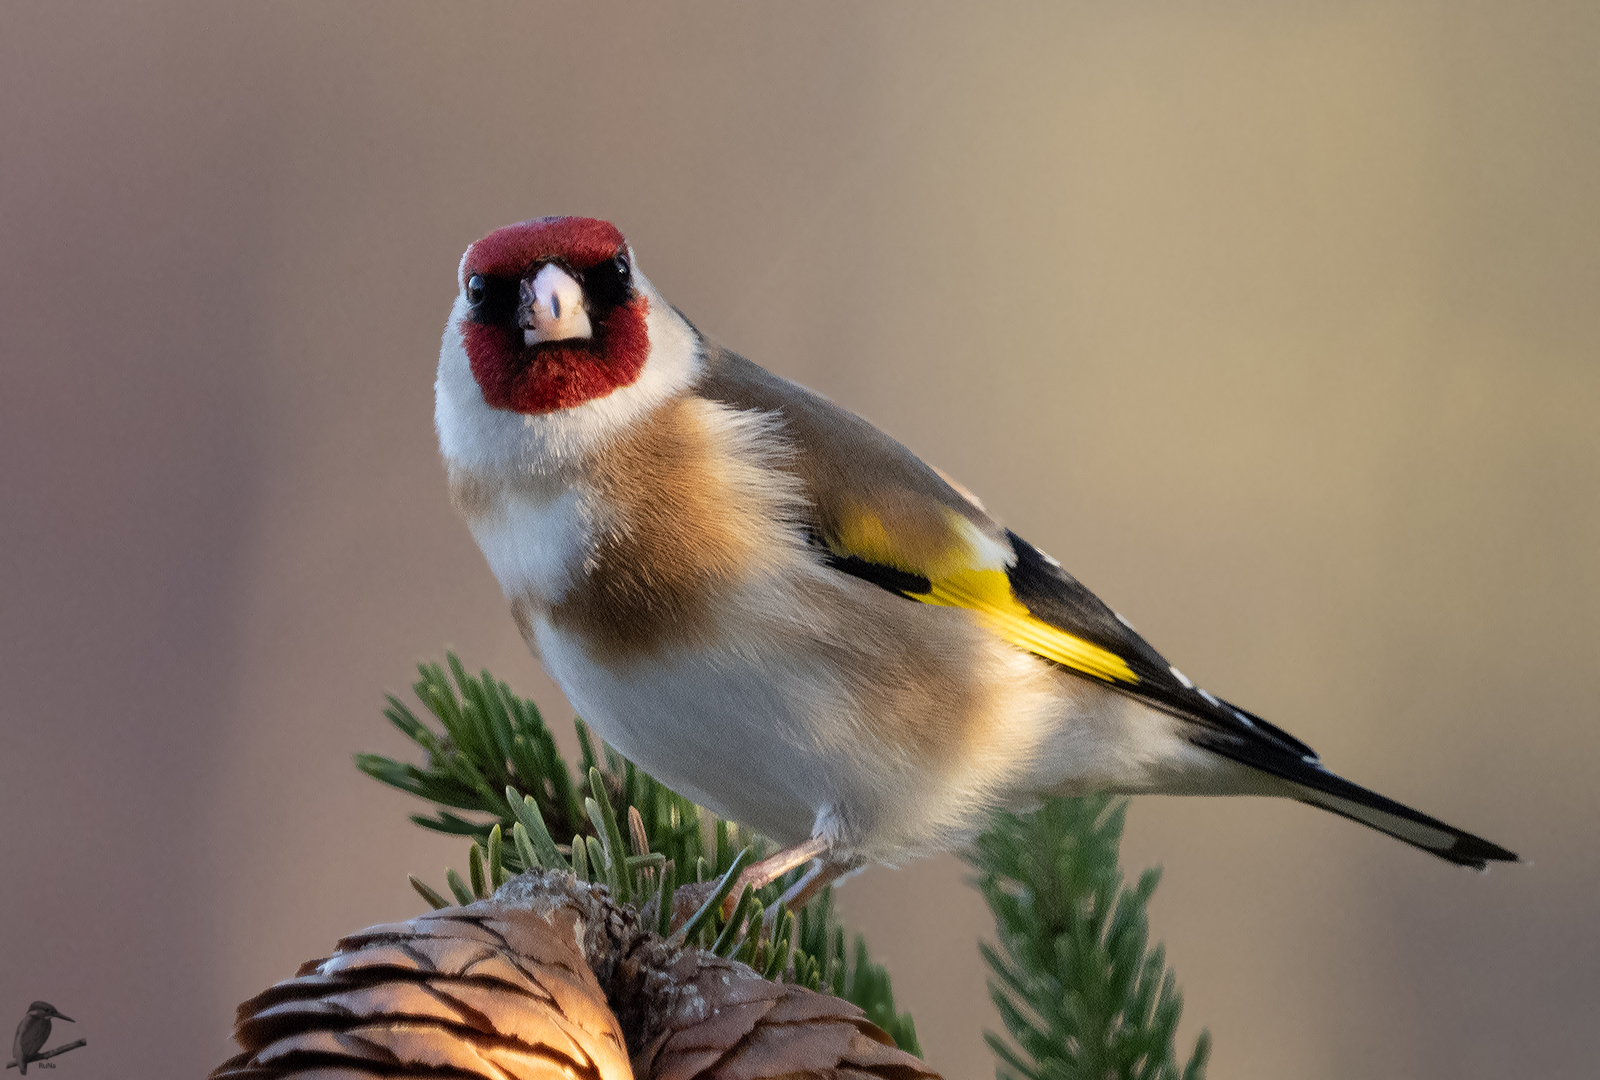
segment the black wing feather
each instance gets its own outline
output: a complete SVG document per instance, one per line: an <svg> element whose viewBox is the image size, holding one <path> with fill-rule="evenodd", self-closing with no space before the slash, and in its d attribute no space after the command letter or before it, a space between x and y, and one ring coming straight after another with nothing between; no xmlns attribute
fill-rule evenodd
<svg viewBox="0 0 1600 1080"><path fill-rule="evenodd" d="M1260 743L1302 760L1315 761L1317 756L1311 748L1288 733L1250 713L1180 680L1171 664L1102 601L1047 555L1010 530L1006 531L1017 557L1008 574L1014 595L1038 619L1084 639L1121 657L1140 680L1136 685L1108 682L1112 687L1209 730L1208 742L1220 737L1244 743Z"/></svg>
<svg viewBox="0 0 1600 1080"><path fill-rule="evenodd" d="M1139 680L1133 684L1113 679L1096 680L1191 724L1187 738L1196 745L1299 786L1301 800L1375 828L1457 864L1482 869L1490 861L1517 861L1517 856L1505 848L1352 783L1326 770L1310 747L1269 722L1180 679L1167 661L1101 600L1046 555L1014 533L1006 533L1017 558L1007 572L1013 593L1035 618L1120 656ZM929 580L853 556L823 555L827 565L913 600L929 591Z"/></svg>

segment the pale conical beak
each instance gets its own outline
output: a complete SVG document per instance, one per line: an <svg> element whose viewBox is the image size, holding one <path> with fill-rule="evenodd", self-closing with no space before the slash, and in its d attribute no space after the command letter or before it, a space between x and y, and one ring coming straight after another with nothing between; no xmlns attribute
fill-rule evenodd
<svg viewBox="0 0 1600 1080"><path fill-rule="evenodd" d="M581 285L565 271L555 264L547 264L532 278L521 281L518 323L523 327L525 344L572 339L587 339L593 335Z"/></svg>

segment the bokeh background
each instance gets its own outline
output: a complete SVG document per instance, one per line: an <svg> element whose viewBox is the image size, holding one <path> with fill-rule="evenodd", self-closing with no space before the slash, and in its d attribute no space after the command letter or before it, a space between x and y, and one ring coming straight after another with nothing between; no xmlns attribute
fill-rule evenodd
<svg viewBox="0 0 1600 1080"><path fill-rule="evenodd" d="M417 913L406 872L438 880L465 852L408 824L409 802L355 772L352 751L405 749L379 717L380 696L449 644L537 698L557 724L571 712L520 644L489 571L447 505L431 427L432 371L460 251L494 226L555 211L614 219L663 293L729 346L860 411L976 490L1007 523L1055 554L1203 684L1291 728L1346 774L1524 852L1533 864L1475 877L1315 810L1254 800L1137 800L1124 856L1167 868L1152 914L1186 994L1183 1049L1203 1025L1216 1035L1215 1078L1590 1076L1600 1052L1600 785L1600 303L1600 9L1591 3L710 4L84 4L16 2L0 9L0 1025L42 997L80 1020L58 1076L198 1076L228 1054L232 1006L354 928ZM933 1062L951 1078L993 1075L980 1032L994 1024L975 943L990 923L953 857L864 873L843 890L844 911L888 963Z"/></svg>

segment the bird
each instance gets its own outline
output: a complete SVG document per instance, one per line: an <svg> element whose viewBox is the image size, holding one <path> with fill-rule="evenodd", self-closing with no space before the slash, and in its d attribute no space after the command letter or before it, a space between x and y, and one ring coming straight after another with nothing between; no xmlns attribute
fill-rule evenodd
<svg viewBox="0 0 1600 1080"><path fill-rule="evenodd" d="M44 1001L34 1001L18 1026L13 1041L13 1057L21 1075L26 1075L28 1063L40 1050L48 1039L52 1028L52 1017L72 1022L76 1022L56 1010L54 1006Z"/></svg>
<svg viewBox="0 0 1600 1080"><path fill-rule="evenodd" d="M1516 853L1336 776L1302 740L1195 684L1053 558L999 522L974 495L863 418L717 344L657 292L614 224L585 217L541 217L494 230L468 247L457 266L457 293L443 335L435 385L435 424L450 496L500 585L521 636L589 726L620 752L687 797L778 842L781 850L744 871L753 886L809 864L788 895L798 902L855 869L968 846L998 809L1026 809L1044 796L1094 793L1283 796L1336 813L1464 867L1519 861Z"/></svg>

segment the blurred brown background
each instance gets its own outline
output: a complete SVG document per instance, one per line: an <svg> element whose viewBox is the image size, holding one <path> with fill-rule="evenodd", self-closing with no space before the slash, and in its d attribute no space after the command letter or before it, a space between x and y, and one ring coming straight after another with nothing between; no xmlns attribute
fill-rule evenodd
<svg viewBox="0 0 1600 1080"><path fill-rule="evenodd" d="M1191 675L1301 734L1339 771L1526 853L1533 865L1471 876L1327 814L1261 801L1137 801L1124 855L1167 867L1152 913L1187 997L1183 1047L1204 1024L1216 1034L1215 1078L1588 1076L1600 1051L1597 669L1600 662L1600 10L1592 4L745 5L9 4L0 8L0 664L0 1026L41 996L75 1017L90 1046L60 1060L61 1076L197 1076L227 1054L232 1006L354 928L417 913L407 871L438 880L465 852L406 823L412 804L355 772L353 750L404 750L379 717L380 696L449 644L538 698L559 724L571 713L520 644L491 575L446 504L431 424L433 368L460 251L492 227L544 212L593 214L619 222L662 291L727 344L863 413L978 491L1005 521L1064 560ZM974 943L990 924L953 858L863 874L843 890L846 912L888 962L933 1062L953 1078L993 1075L980 1031L994 1024Z"/></svg>

